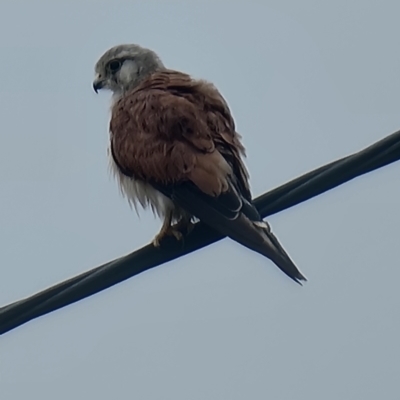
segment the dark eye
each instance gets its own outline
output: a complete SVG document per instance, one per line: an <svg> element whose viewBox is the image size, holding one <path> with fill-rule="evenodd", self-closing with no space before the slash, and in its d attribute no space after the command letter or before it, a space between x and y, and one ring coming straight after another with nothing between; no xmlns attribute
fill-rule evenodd
<svg viewBox="0 0 400 400"><path fill-rule="evenodd" d="M113 60L109 62L108 67L108 68L111 73L115 73L116 72L120 69L121 65L121 62L118 60Z"/></svg>

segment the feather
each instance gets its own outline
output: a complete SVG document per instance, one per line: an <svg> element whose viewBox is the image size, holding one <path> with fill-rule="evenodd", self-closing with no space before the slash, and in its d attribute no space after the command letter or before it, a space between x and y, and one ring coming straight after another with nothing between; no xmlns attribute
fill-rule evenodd
<svg viewBox="0 0 400 400"><path fill-rule="evenodd" d="M214 86L204 81L194 80L188 75L176 71L160 70L150 75L136 87L122 96L113 106L110 126L112 159L121 176L155 189L160 196L149 195L148 199L139 198L140 203L164 201L154 207L167 214L165 203L169 208L175 207L175 216L179 219L179 213L189 213L223 234L270 259L286 274L298 283L306 279L298 269L273 234L268 224L262 220L252 203L247 170L242 160L244 149L226 101ZM136 193L151 193L147 190Z"/></svg>

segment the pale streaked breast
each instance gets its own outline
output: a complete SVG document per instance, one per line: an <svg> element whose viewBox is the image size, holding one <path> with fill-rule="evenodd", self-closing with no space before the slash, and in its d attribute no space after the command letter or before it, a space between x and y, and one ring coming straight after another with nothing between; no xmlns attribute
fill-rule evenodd
<svg viewBox="0 0 400 400"><path fill-rule="evenodd" d="M138 212L137 206L139 205L145 209L150 206L154 214L155 214L162 218L169 212L175 209L173 202L161 193L146 183L129 177L121 173L112 156L110 149L108 150L109 162L109 167L112 174L116 179L119 185L123 197L127 198L129 204L135 208L136 212Z"/></svg>

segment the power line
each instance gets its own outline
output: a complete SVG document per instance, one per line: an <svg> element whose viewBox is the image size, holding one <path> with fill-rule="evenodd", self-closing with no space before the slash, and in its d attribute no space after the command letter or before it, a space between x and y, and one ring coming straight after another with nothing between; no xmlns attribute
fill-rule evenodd
<svg viewBox="0 0 400 400"><path fill-rule="evenodd" d="M150 244L128 255L107 263L56 285L25 299L21 300L0 308L0 335L5 333L31 320L83 299L147 270L187 254L204 247L223 238L220 234L199 222L183 243L170 238L165 238L165 245L157 249ZM279 212L321 194L354 178L391 163L400 159L400 130L359 152L328 164L295 179L255 199L254 203L263 218Z"/></svg>

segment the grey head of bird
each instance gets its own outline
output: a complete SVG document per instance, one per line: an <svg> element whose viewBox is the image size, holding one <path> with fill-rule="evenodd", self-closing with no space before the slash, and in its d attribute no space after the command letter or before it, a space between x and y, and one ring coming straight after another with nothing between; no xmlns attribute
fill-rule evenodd
<svg viewBox="0 0 400 400"><path fill-rule="evenodd" d="M107 89L112 91L115 96L119 96L138 85L141 81L152 73L165 68L157 54L153 51L135 44L123 44L111 48L104 53L97 62L95 66L95 78L93 82L93 89L97 92L101 89Z"/></svg>

